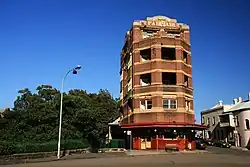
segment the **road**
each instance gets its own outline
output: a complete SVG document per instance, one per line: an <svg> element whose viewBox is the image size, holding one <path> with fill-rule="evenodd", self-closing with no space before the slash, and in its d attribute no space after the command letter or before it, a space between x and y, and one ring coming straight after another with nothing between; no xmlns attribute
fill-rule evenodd
<svg viewBox="0 0 250 167"><path fill-rule="evenodd" d="M178 154L156 155L151 155L128 157L105 158L95 159L90 159L66 160L50 162L40 163L21 164L13 165L8 165L14 167L119 167L128 167L126 166L133 167L164 167L168 166L183 167L226 167L250 167L250 153L247 151L236 150L220 148L212 147L208 148L209 153L200 154L192 153Z"/></svg>
<svg viewBox="0 0 250 167"><path fill-rule="evenodd" d="M214 154L226 155L237 156L243 156L250 157L250 150L248 151L244 151L235 149L223 148L217 147L213 147L209 146L207 149L207 151L208 151Z"/></svg>

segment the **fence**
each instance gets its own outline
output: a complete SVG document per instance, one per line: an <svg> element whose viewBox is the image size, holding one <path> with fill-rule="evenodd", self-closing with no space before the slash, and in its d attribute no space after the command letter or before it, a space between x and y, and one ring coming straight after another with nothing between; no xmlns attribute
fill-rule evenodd
<svg viewBox="0 0 250 167"><path fill-rule="evenodd" d="M111 139L107 146L109 148L125 148L125 140L123 139Z"/></svg>

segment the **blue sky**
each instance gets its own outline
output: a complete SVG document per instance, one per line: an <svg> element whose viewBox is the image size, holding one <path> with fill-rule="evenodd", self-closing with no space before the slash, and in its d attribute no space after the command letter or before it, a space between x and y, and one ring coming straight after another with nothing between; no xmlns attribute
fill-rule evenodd
<svg viewBox="0 0 250 167"><path fill-rule="evenodd" d="M43 84L50 84L59 89L61 80L65 72L76 65L80 64L84 67L77 76L70 75L66 82L65 89L78 88L85 89L89 92L96 92L102 88L106 88L115 96L119 97L119 63L120 53L124 40L125 33L131 26L133 20L144 19L148 16L163 15L174 18L181 22L189 24L191 28L191 36L193 71L193 82L194 88L196 120L200 120L199 114L201 110L212 107L221 99L225 103L231 103L233 98L241 96L245 99L250 89L249 65L250 59L249 49L250 45L250 15L248 11L250 4L247 0L234 0L207 1L192 0L186 1L178 0L174 1L162 0L157 1L141 0L134 1L130 0L93 0L89 1L78 0L0 0L0 67L1 73L0 102L0 108L11 107L17 95L18 90L27 87L34 91L37 86Z"/></svg>

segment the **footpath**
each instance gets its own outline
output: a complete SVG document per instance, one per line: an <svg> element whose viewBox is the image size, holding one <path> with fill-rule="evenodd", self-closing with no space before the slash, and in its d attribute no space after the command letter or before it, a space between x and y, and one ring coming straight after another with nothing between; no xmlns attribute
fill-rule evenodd
<svg viewBox="0 0 250 167"><path fill-rule="evenodd" d="M231 146L230 149L240 150L245 151L249 151L247 148L243 147L239 147Z"/></svg>
<svg viewBox="0 0 250 167"><path fill-rule="evenodd" d="M199 153L203 154L209 152L205 150L187 151L181 151L171 152L167 152L164 150L157 150L159 151L153 150L133 150L129 151L123 150L114 150L116 151L109 150L109 152L97 153L89 153L73 154L67 155L59 159L58 160L56 156L52 156L43 158L25 159L0 159L0 165L20 164L35 163L43 162L60 161L64 160L83 159L87 159L106 158L132 156L138 156L155 155L159 155L176 154L195 153Z"/></svg>
<svg viewBox="0 0 250 167"><path fill-rule="evenodd" d="M205 150L201 150L185 151L177 151L167 152L164 150L157 150L159 151L154 150L150 151L150 150L134 150L130 151L126 151L126 154L129 155L135 156L144 155L161 155L176 154L200 154L207 153L209 152Z"/></svg>

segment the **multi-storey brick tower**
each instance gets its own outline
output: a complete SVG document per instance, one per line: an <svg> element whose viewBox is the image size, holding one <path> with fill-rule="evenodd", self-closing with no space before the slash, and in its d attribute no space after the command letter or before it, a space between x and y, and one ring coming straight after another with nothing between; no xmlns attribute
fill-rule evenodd
<svg viewBox="0 0 250 167"><path fill-rule="evenodd" d="M195 126L193 99L192 68L190 44L190 30L188 24L178 23L177 20L162 16L156 16L154 17L149 17L145 20L134 21L131 29L126 33L125 42L121 53L120 86L120 98L122 102L121 111L121 127L132 130L133 137L152 137L154 132L163 136L168 137L168 131L174 130L176 133L185 131L176 128Z"/></svg>

